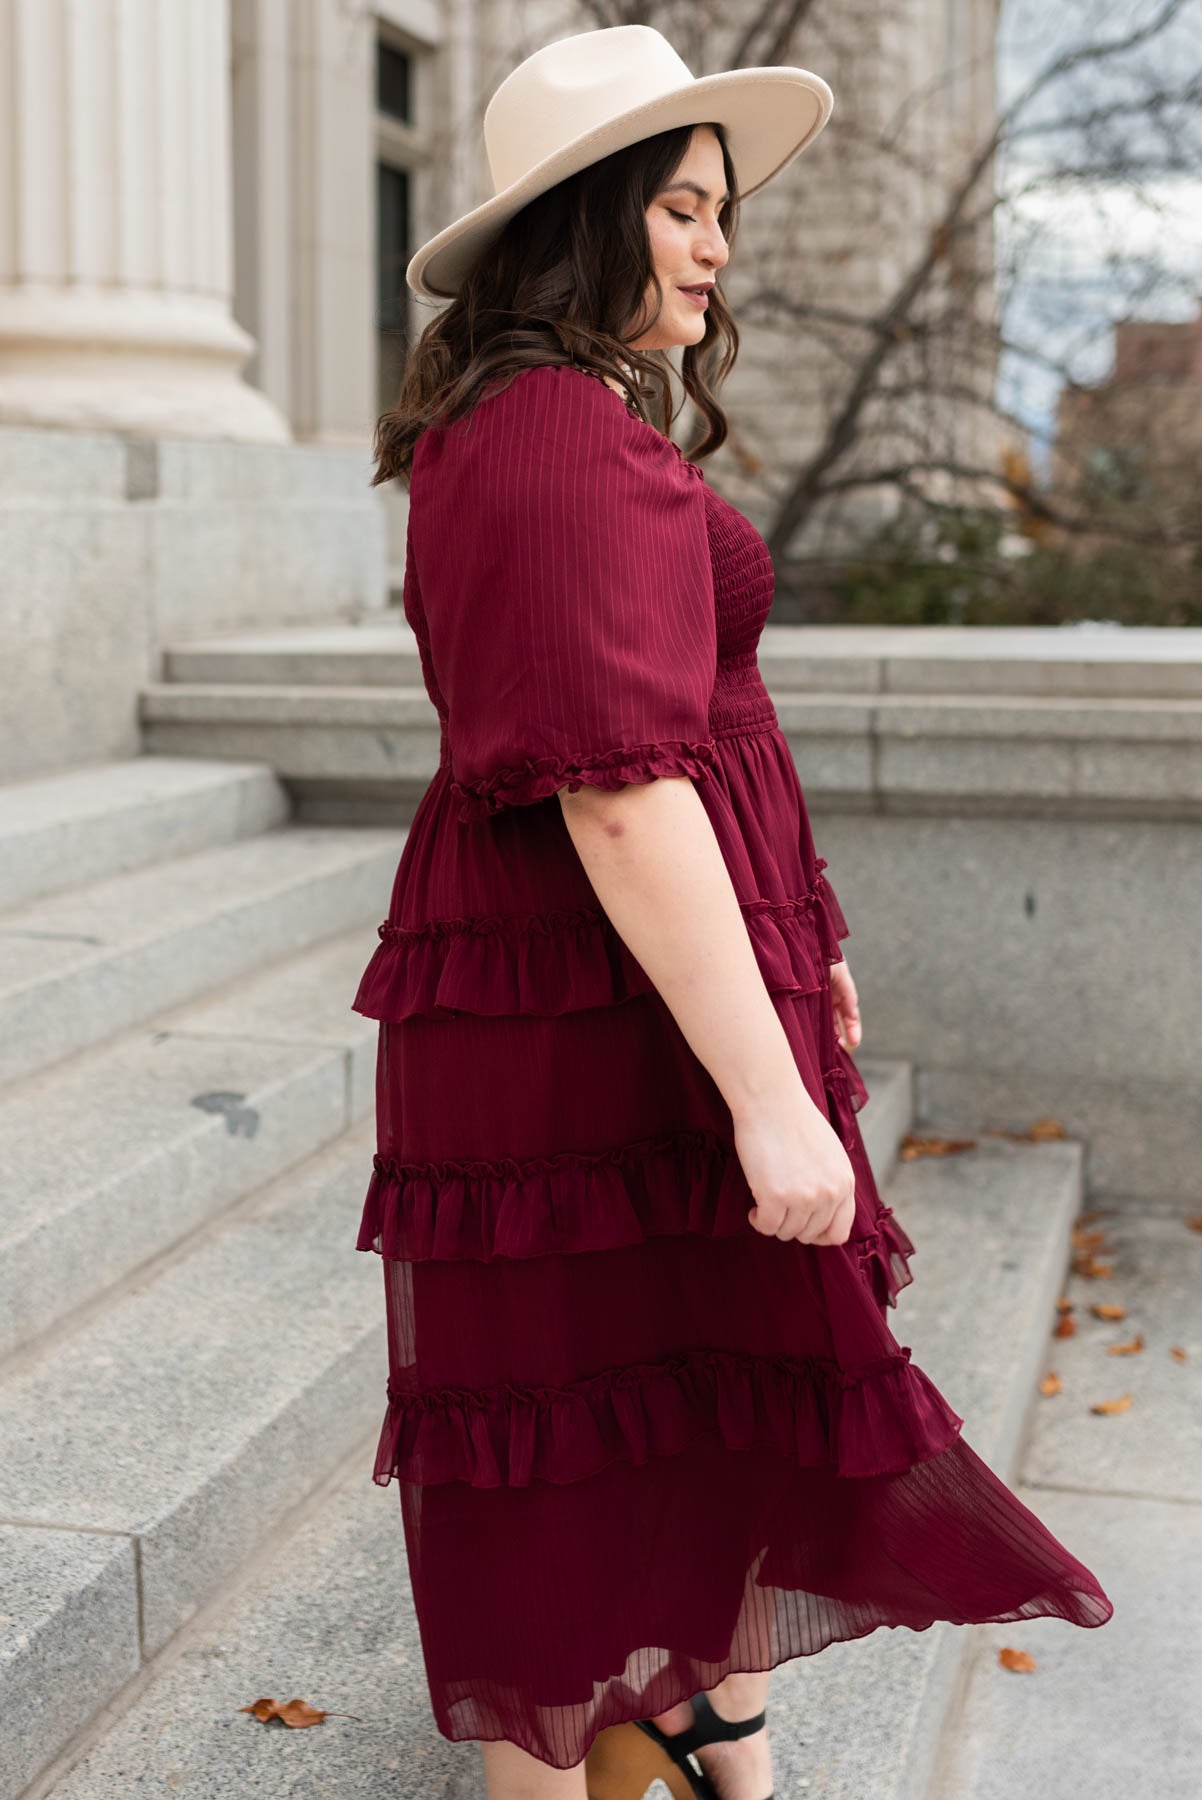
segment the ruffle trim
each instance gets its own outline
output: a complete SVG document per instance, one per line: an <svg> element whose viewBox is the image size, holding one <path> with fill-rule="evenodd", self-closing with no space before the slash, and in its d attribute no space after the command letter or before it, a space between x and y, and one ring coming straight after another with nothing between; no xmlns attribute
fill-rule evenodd
<svg viewBox="0 0 1202 1800"><path fill-rule="evenodd" d="M879 1306L896 1306L896 1295L913 1281L913 1273L908 1266L908 1258L915 1254L915 1247L889 1207L881 1207L873 1232L862 1238L850 1241L848 1246L857 1254L862 1278L867 1282Z"/></svg>
<svg viewBox="0 0 1202 1800"><path fill-rule="evenodd" d="M389 1393L373 1471L373 1480L384 1487L392 1479L425 1485L460 1479L478 1487L523 1487L536 1480L565 1483L583 1479L621 1458L639 1466L653 1457L673 1455L703 1436L718 1436L728 1449L771 1448L805 1466L830 1466L841 1476L868 1477L899 1472L947 1450L964 1424L925 1373L911 1362L909 1347L853 1374L828 1359L793 1359L705 1349L680 1353L662 1362L626 1365L561 1388L503 1385L480 1390L445 1387L420 1393Z"/></svg>
<svg viewBox="0 0 1202 1800"><path fill-rule="evenodd" d="M655 991L653 982L599 906L534 915L441 918L411 929L386 921L378 927L379 944L362 975L351 1009L374 1020L395 1024L412 1015L454 1011L493 1016L521 1014L552 1015L614 1004ZM830 981L826 965L841 958L838 939L849 930L818 858L815 882L808 894L780 903L759 899L741 904L749 936L769 992L799 995L820 991Z"/></svg>
<svg viewBox="0 0 1202 1800"><path fill-rule="evenodd" d="M406 1163L375 1155L356 1248L403 1260L486 1260L605 1250L640 1243L653 1236L697 1233L718 1238L754 1230L746 1216L754 1201L733 1144L708 1131L698 1130L634 1142L598 1152L567 1152L519 1160Z"/></svg>
<svg viewBox="0 0 1202 1800"><path fill-rule="evenodd" d="M536 803L555 793L565 782L570 793L585 785L613 791L627 784L642 784L661 777L688 775L696 779L708 778L718 756L713 741L691 743L680 741L622 747L573 760L554 757L527 760L471 782L450 781L450 790L458 804L459 820L464 823L488 818L504 808Z"/></svg>
<svg viewBox="0 0 1202 1800"><path fill-rule="evenodd" d="M523 1159L405 1162L375 1154L355 1249L405 1261L517 1259L622 1248L660 1236L695 1234L721 1239L755 1232L747 1215L755 1201L733 1143L705 1129L640 1140L597 1152L572 1151ZM915 1248L888 1208L881 1208L869 1232L842 1245L880 1305L895 1305L897 1293L913 1279L906 1261ZM846 1070L838 1065L823 1077L832 1123L846 1142L854 1127L854 1107Z"/></svg>
<svg viewBox="0 0 1202 1800"><path fill-rule="evenodd" d="M907 1260L915 1254L915 1247L889 1207L879 1204L873 1228L864 1236L848 1239L846 1248L857 1257L860 1273L880 1306L895 1306L898 1293L912 1282L913 1276ZM823 1078L831 1120L844 1144L850 1144L858 1127L855 1116L869 1096L869 1091L850 1054L836 1041L837 1065L825 1071Z"/></svg>

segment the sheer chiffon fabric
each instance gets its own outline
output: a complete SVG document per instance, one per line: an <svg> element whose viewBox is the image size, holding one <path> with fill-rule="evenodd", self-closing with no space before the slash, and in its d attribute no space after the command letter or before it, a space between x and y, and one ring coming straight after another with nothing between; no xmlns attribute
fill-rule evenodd
<svg viewBox="0 0 1202 1800"><path fill-rule="evenodd" d="M412 474L404 600L441 730L440 764L410 827L378 943L352 1005L379 1023L376 1148L356 1248L380 1254L388 1315L389 1372L373 1479L396 1484L434 1720L448 1739L508 1739L554 1767L574 1766L605 1726L660 1711L737 1669L764 1669L880 1628L1056 1616L1096 1627L1114 1610L1098 1582L968 1446L959 1416L888 1328L916 1248L878 1193L856 1118L868 1091L835 1033L829 977L849 928L814 844L796 767L755 661L773 590L769 552L751 524L604 383L575 368L538 367L482 400L469 420L422 434ZM727 1105L649 979L601 910L563 820L556 788L692 779L718 839L764 980L807 1090L844 1142L857 1179L852 1237L838 1247L782 1242L755 1232Z"/></svg>

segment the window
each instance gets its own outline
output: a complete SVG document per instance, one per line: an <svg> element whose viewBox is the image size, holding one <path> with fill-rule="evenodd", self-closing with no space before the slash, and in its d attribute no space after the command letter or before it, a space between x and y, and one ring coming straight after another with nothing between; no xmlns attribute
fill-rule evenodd
<svg viewBox="0 0 1202 1800"><path fill-rule="evenodd" d="M390 26L382 26L376 39L375 126L376 169L375 196L377 413L392 409L403 377L412 322L410 293L405 280L406 269L415 247L415 183L428 160L428 149L422 142L418 126L427 109L422 103L426 59L420 47L408 44Z"/></svg>
<svg viewBox="0 0 1202 1800"><path fill-rule="evenodd" d="M411 59L407 52L378 39L376 66L376 108L378 113L404 124L412 124L411 79Z"/></svg>
<svg viewBox="0 0 1202 1800"><path fill-rule="evenodd" d="M386 411L394 404L405 366L409 321L409 293L404 274L412 252L410 228L411 210L410 171L379 160L377 164L376 196L377 330L378 410Z"/></svg>

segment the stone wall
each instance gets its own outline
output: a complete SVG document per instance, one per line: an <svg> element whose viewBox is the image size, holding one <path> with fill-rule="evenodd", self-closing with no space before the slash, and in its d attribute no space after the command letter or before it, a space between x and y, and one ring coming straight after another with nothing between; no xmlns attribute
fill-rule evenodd
<svg viewBox="0 0 1202 1800"><path fill-rule="evenodd" d="M323 448L0 428L0 532L0 656L5 701L0 717L0 781L138 752L137 694L145 680L157 678L163 645L226 629L363 616L386 604L384 522L359 453Z"/></svg>

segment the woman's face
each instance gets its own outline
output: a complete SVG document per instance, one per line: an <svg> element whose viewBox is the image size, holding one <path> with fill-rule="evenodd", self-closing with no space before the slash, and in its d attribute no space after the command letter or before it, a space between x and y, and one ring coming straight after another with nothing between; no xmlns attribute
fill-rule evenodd
<svg viewBox="0 0 1202 1800"><path fill-rule="evenodd" d="M706 307L683 289L712 281L727 262L729 252L719 221L726 192L722 151L717 136L709 126L695 127L686 154L666 186L655 195L646 212L653 265L664 290L660 317L651 330L632 342L632 349L661 349L700 342L706 330ZM650 311L654 309L656 295L649 283L646 299Z"/></svg>

